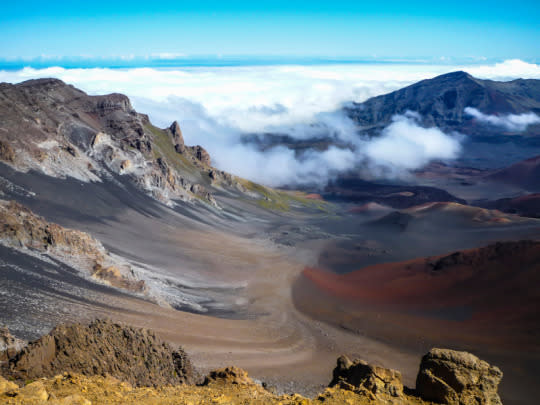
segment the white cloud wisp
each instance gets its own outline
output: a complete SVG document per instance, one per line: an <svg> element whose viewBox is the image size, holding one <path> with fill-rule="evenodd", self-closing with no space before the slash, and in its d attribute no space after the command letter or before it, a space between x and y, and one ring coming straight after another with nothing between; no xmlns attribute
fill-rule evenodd
<svg viewBox="0 0 540 405"><path fill-rule="evenodd" d="M464 110L465 113L471 116L480 122L494 126L503 128L510 131L521 132L525 131L529 125L537 124L540 123L540 117L536 114L532 112L519 114L493 115L485 114L474 108L470 107L466 107Z"/></svg>

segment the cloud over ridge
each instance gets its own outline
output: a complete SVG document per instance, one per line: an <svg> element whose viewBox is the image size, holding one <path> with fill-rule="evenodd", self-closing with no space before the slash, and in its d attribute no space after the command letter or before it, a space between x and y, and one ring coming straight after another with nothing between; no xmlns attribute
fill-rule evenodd
<svg viewBox="0 0 540 405"><path fill-rule="evenodd" d="M323 184L337 174L360 166L369 167L373 173L396 175L416 168L434 159L453 159L459 154L459 136L446 134L435 128L422 128L421 118L413 113L395 118L379 139L368 140L359 135L354 123L341 112L342 104L352 101L361 102L371 97L390 92L420 80L457 70L465 70L480 78L505 79L520 77L540 78L540 66L520 61L507 61L500 64L467 66L390 64L297 65L172 68L166 69L144 68L115 69L105 68L69 69L58 67L40 69L26 68L16 71L0 71L0 81L15 82L42 77L56 77L91 94L118 92L128 95L137 110L148 114L154 124L164 128L175 120L180 121L187 144L200 144L209 150L216 165L222 169L270 185L318 183ZM347 148L333 146L325 151L313 150L299 155L283 147L260 151L253 145L243 143L241 138L247 134L262 132L282 133L299 140L328 135L351 147ZM520 125L518 119L513 125Z"/></svg>

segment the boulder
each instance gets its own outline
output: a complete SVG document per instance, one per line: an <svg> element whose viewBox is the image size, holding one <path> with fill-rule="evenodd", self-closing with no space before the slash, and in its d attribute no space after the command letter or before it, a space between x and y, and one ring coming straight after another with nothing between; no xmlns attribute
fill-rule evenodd
<svg viewBox="0 0 540 405"><path fill-rule="evenodd" d="M212 383L233 384L254 384L254 381L249 377L247 372L244 370L234 366L228 367L211 371L205 378L203 385L208 385Z"/></svg>
<svg viewBox="0 0 540 405"><path fill-rule="evenodd" d="M351 361L347 356L340 356L337 361L337 365L333 372L333 379L329 385L330 387L339 386L340 388L355 391L367 390L377 397L380 396L401 397L403 394L403 386L401 373L397 371L369 364L362 360Z"/></svg>
<svg viewBox="0 0 540 405"><path fill-rule="evenodd" d="M24 403L30 403L34 404L44 402L49 399L49 395L42 381L36 381L28 384L19 390L16 396L18 400Z"/></svg>
<svg viewBox="0 0 540 405"><path fill-rule="evenodd" d="M16 384L12 382L7 380L1 376L0 377L0 395L4 393L12 392L18 390L19 386Z"/></svg>
<svg viewBox="0 0 540 405"><path fill-rule="evenodd" d="M425 400L432 401L444 404L461 405L502 405L497 390L503 375L500 369L487 363L470 353L445 349L434 348L423 356L416 382L416 390L418 395Z"/></svg>

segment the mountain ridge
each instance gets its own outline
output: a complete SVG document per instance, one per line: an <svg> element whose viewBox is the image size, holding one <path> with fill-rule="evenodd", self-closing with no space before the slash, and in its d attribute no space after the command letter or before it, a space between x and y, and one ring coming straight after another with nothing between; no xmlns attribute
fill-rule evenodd
<svg viewBox="0 0 540 405"><path fill-rule="evenodd" d="M159 129L152 125L147 115L136 112L127 96L117 93L92 96L58 79L48 78L30 80L17 84L0 83L0 116L1 120L0 159L18 170L26 171L32 169L57 177L71 176L86 181L97 181L112 174L125 175L139 187L160 201L171 204L174 199L189 201L201 200L218 207L210 191L216 187L225 187L241 192L246 191L236 177L212 167L209 154L200 146L185 146L178 122L173 122L169 128Z"/></svg>
<svg viewBox="0 0 540 405"><path fill-rule="evenodd" d="M540 114L540 80L532 79L518 79L506 82L478 79L463 71L458 71L441 75L431 79L426 79L390 93L371 98L361 103L354 103L344 108L345 113L363 129L369 131L379 130L390 122L393 115L402 114L409 110L417 112L422 115L424 126L437 126L442 129L457 129L461 126L466 126L461 131L470 132L479 128L473 128L473 117L468 118L464 111L466 107L476 108L485 114L518 114L530 112ZM540 129L534 131L535 136L540 134Z"/></svg>

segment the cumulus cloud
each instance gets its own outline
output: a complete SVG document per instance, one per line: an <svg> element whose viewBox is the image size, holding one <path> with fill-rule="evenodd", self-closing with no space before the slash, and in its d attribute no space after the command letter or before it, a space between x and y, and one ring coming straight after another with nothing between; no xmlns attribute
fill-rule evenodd
<svg viewBox="0 0 540 405"><path fill-rule="evenodd" d="M466 107L464 111L467 114L473 117L480 122L499 127L512 131L522 132L526 130L529 125L537 124L540 123L540 117L536 114L532 112L519 114L493 115L484 114L477 109L470 107Z"/></svg>
<svg viewBox="0 0 540 405"><path fill-rule="evenodd" d="M421 117L418 113L409 111L403 115L394 116L391 124L384 129L381 136L372 140L365 145L364 151L371 167L388 175L398 175L404 171L413 170L421 167L433 160L449 160L457 158L461 151L461 136L457 134L446 134L436 127L425 128L420 125Z"/></svg>
<svg viewBox="0 0 540 405"><path fill-rule="evenodd" d="M517 59L513 59L491 65L481 65L465 67L461 68L472 75L479 78L505 81L519 78L530 79L540 79L540 66L536 64L527 62Z"/></svg>
<svg viewBox="0 0 540 405"><path fill-rule="evenodd" d="M480 78L510 79L520 77L540 77L540 66L519 61L508 61L501 64L466 66L403 64L359 64L312 66L191 67L162 69L146 68L112 69L105 68L71 69L56 67L41 69L26 68L16 71L0 71L0 81L15 82L42 77L57 77L91 94L119 92L129 95L136 110L149 114L154 124L163 128L176 119L180 122L186 143L202 145L209 150L216 165L220 168L270 185L323 183L338 173L368 165L375 172L396 174L418 167L432 159L451 159L458 153L456 136L444 134L435 128L422 128L420 117L411 114L394 120L379 139L367 140L358 135L355 125L340 111L343 104L352 101L361 102L371 97L392 91L418 81L456 70L465 70ZM333 147L325 151L313 150L299 154L285 148L272 148L263 152L253 145L243 141L245 134L264 132L285 134L299 140L328 137L334 138L347 147Z"/></svg>

